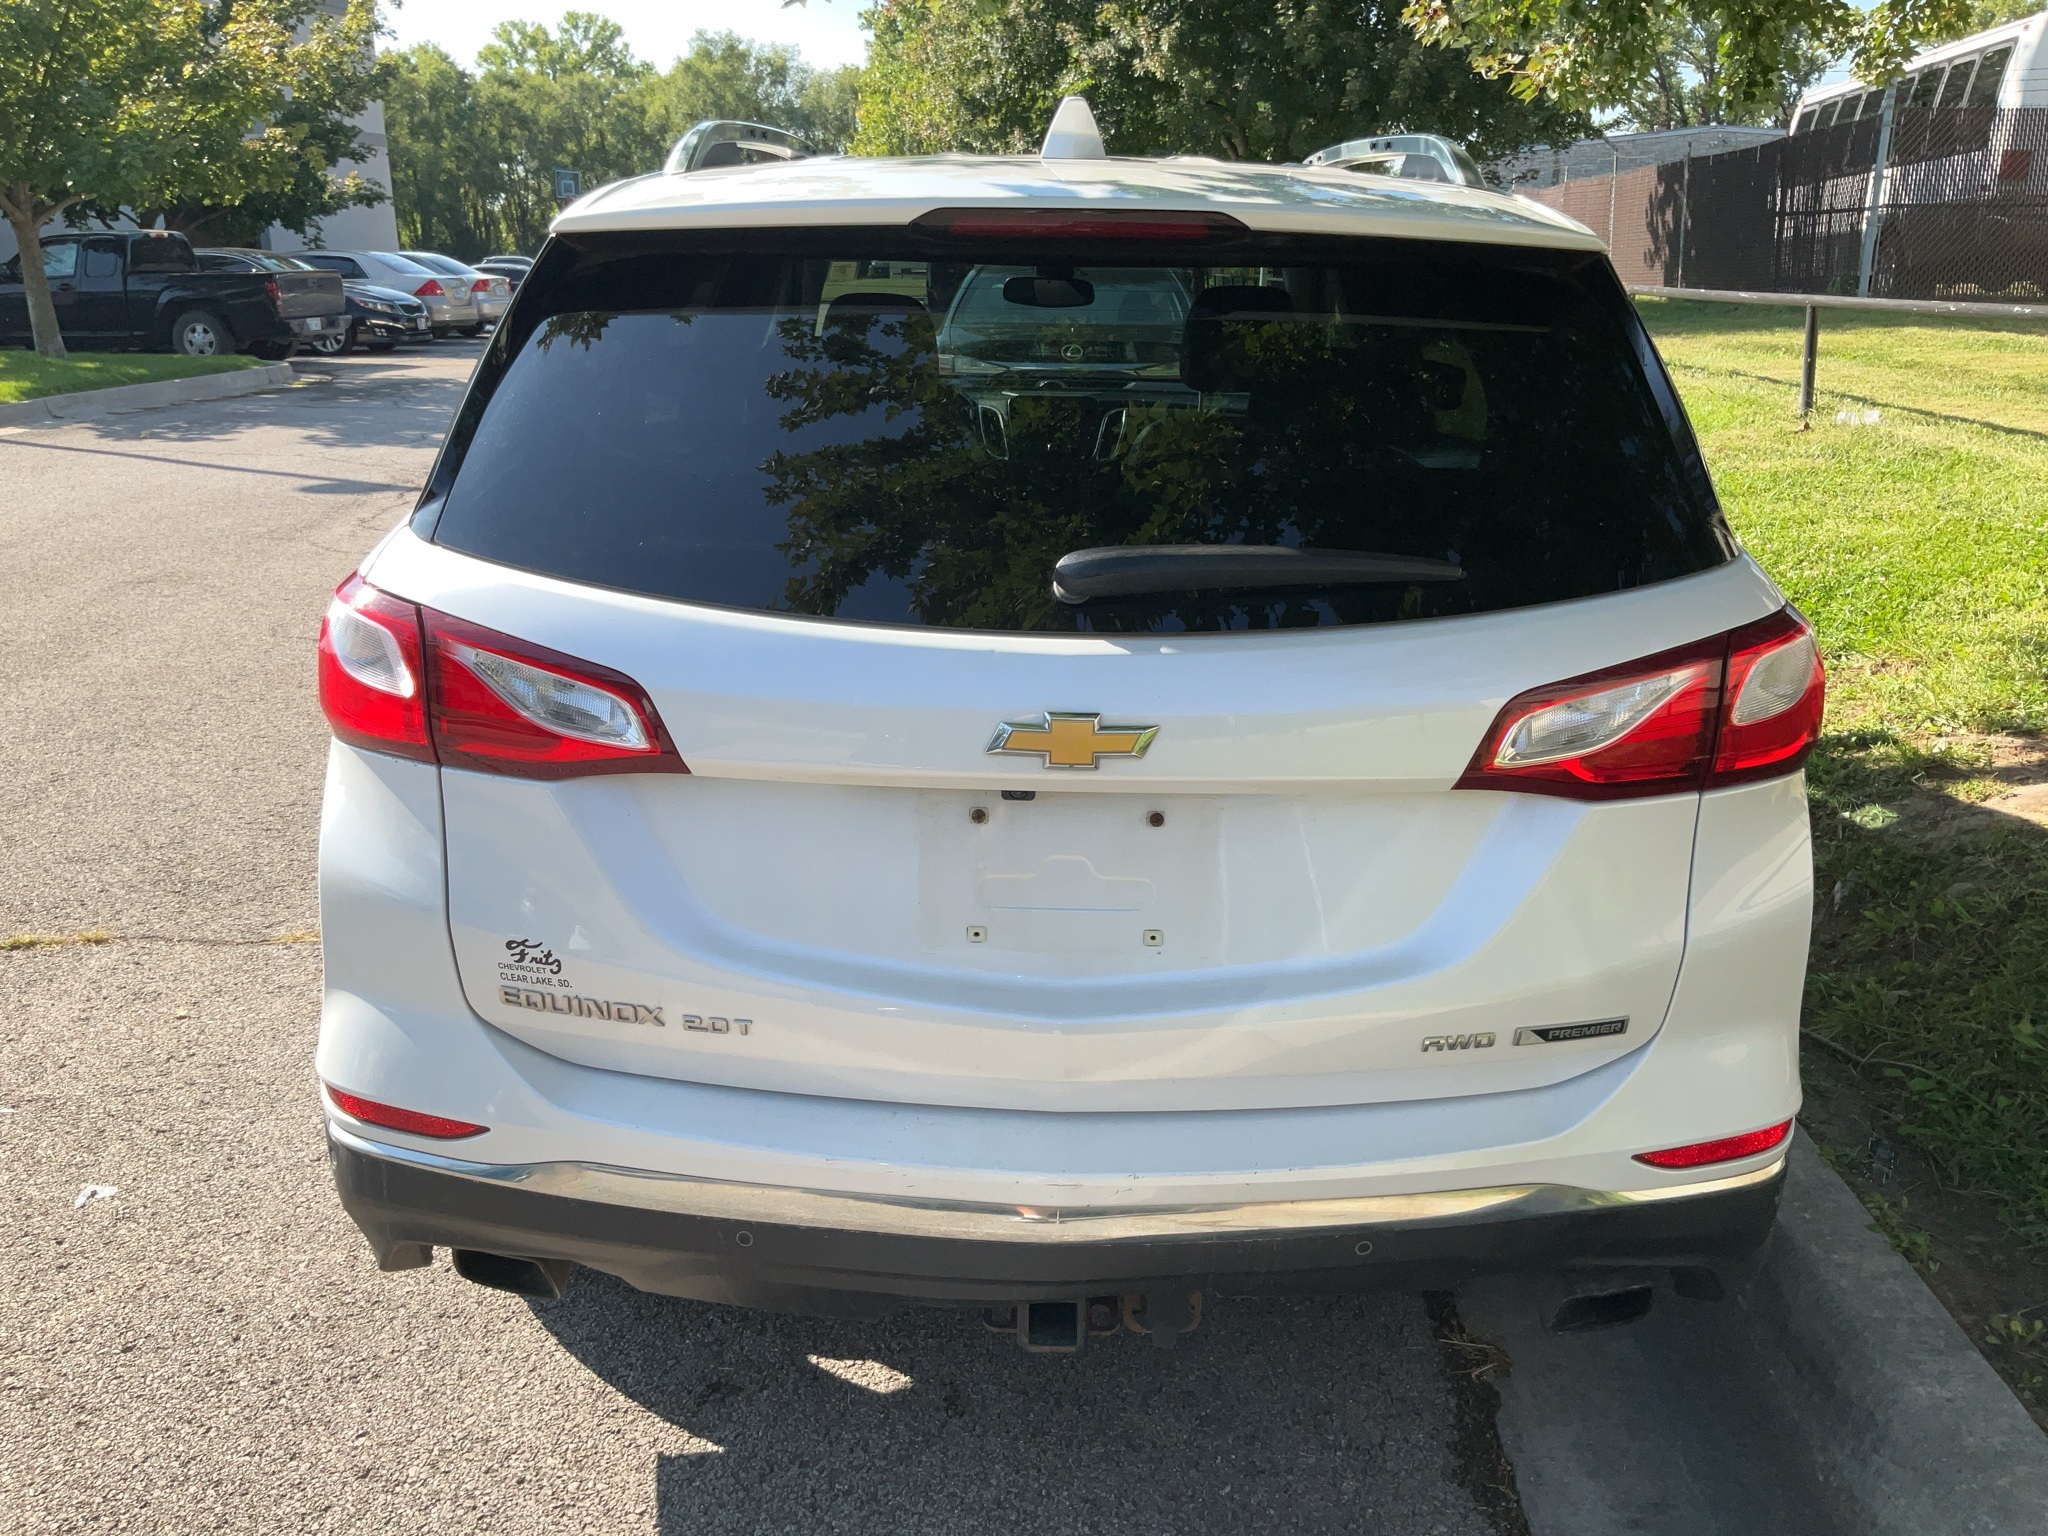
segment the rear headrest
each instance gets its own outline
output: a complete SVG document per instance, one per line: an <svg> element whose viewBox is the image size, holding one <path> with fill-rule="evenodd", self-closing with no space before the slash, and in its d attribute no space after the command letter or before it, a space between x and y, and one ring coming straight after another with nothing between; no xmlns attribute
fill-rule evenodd
<svg viewBox="0 0 2048 1536"><path fill-rule="evenodd" d="M1181 360L1182 380L1190 387L1207 394L1246 388L1241 376L1241 346L1234 343L1232 322L1259 322L1275 315L1290 315L1295 311L1292 296L1281 287L1251 285L1226 285L1207 288L1195 296L1184 327Z"/></svg>

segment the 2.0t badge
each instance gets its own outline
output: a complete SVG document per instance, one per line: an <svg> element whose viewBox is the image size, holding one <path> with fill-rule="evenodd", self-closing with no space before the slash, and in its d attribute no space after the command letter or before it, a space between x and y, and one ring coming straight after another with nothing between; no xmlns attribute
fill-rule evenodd
<svg viewBox="0 0 2048 1536"><path fill-rule="evenodd" d="M1103 726L1101 714L1073 712L1047 711L1036 721L1007 721L998 726L986 750L991 754L1038 755L1047 769L1095 770L1103 756L1143 757L1159 731L1157 726L1127 725Z"/></svg>

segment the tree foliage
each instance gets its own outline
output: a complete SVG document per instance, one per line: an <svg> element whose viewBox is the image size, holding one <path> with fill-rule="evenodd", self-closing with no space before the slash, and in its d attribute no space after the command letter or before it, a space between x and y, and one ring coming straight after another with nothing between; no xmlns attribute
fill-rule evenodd
<svg viewBox="0 0 2048 1536"><path fill-rule="evenodd" d="M1749 99L1733 94L1723 62L1723 37L1697 17L1666 17L1664 38L1646 75L1617 104L1623 126L1640 132L1718 124L1789 125L1799 97L1827 72L1839 50L1809 37L1795 39L1769 98Z"/></svg>
<svg viewBox="0 0 2048 1536"><path fill-rule="evenodd" d="M1059 97L1073 90L1088 96L1113 152L1133 154L1192 152L1246 160L1292 160L1339 139L1399 129L1445 133L1484 159L1584 130L1583 114L1517 96L1504 83L1477 75L1462 49L1424 46L1404 25L1398 0L963 0L882 0L869 15L873 35L855 149L875 153L914 153L950 149L1024 153L1036 148Z"/></svg>
<svg viewBox="0 0 2048 1536"><path fill-rule="evenodd" d="M676 138L704 118L738 118L789 127L826 149L842 148L852 132L856 70L815 71L791 49L748 42L731 33L701 33L665 73L634 56L618 25L593 13L567 12L555 28L524 22L500 23L471 73L432 43L385 55L380 66L401 238L409 244L474 258L497 250L537 248L555 211L553 172L559 167L577 170L586 188L658 168Z"/></svg>
<svg viewBox="0 0 2048 1536"><path fill-rule="evenodd" d="M1931 43L1954 40L2005 23L2034 15L2042 9L2040 0L1971 0L1962 13L1926 40Z"/></svg>
<svg viewBox="0 0 2048 1536"><path fill-rule="evenodd" d="M1591 110L1621 105L1644 90L1668 55L1675 35L1711 38L1717 100L1736 113L1753 112L1777 102L1815 48L1832 56L1849 53L1859 79L1891 80L1925 39L1950 34L1972 15L1972 0L1880 0L1864 9L1852 0L1409 0L1405 18L1420 37L1431 42L1468 47L1482 71L1513 81L1518 94Z"/></svg>
<svg viewBox="0 0 2048 1536"><path fill-rule="evenodd" d="M346 15L310 20L315 0L7 0L0 4L0 205L22 250L23 275L37 349L48 357L64 353L40 258L39 230L58 214L134 212L143 217L191 209L245 209L254 217L372 195L372 188L332 186L325 180L332 154L355 147L344 117L366 100L365 49L374 21L368 0L353 0Z"/></svg>

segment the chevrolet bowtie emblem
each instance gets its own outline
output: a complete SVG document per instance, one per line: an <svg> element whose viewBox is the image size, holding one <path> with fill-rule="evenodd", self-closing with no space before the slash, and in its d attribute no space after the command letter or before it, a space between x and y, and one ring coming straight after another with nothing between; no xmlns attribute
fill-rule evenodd
<svg viewBox="0 0 2048 1536"><path fill-rule="evenodd" d="M1157 726L1102 726L1100 714L1047 712L1037 721L1008 721L998 726L986 750L990 753L1034 754L1041 757L1046 768L1094 770L1102 756L1143 757L1159 731Z"/></svg>

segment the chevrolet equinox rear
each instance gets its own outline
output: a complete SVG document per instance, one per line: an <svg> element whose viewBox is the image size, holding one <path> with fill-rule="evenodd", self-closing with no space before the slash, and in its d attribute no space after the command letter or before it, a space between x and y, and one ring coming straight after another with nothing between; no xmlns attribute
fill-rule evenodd
<svg viewBox="0 0 2048 1536"><path fill-rule="evenodd" d="M1795 1044L1812 891L1803 765L1819 726L1824 678L1810 628L1730 535L1672 384L1596 239L1557 214L1482 190L1325 169L1171 160L949 158L779 162L618 183L566 211L483 359L417 509L337 590L320 636L320 691L333 731L320 854L327 986L317 1063L340 1196L384 1269L423 1266L443 1246L472 1280L549 1295L583 1264L655 1293L856 1316L915 1301L976 1307L1046 1348L1122 1322L1170 1341L1211 1296L1448 1285L1491 1270L1654 1278L1707 1293L1759 1246L1772 1221L1799 1090Z"/></svg>

